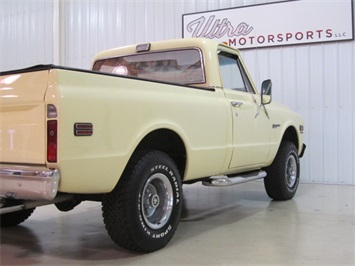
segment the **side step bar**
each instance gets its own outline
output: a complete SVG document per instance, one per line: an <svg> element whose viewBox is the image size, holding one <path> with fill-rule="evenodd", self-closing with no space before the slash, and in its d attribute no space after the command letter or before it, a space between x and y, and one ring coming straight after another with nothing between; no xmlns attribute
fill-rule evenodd
<svg viewBox="0 0 355 266"><path fill-rule="evenodd" d="M207 181L203 181L202 183L204 186L221 187L231 186L251 181L263 178L267 175L265 171L256 171L258 172L253 172L246 174L242 174L234 177L220 176L216 176L212 177Z"/></svg>

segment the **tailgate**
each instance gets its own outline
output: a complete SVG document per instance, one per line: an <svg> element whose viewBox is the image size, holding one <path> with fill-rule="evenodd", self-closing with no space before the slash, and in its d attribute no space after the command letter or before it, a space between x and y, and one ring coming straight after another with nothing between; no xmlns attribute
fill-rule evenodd
<svg viewBox="0 0 355 266"><path fill-rule="evenodd" d="M0 76L0 163L6 163L44 164L46 159L45 118L45 107L44 98L46 91L48 79L48 69L42 71L38 71L22 73L21 72L8 75Z"/></svg>

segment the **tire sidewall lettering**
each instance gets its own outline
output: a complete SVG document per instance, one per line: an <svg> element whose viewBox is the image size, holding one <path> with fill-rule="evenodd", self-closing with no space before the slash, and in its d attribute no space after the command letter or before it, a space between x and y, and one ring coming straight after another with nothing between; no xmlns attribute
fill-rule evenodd
<svg viewBox="0 0 355 266"><path fill-rule="evenodd" d="M143 231L147 237L154 239L161 239L168 235L172 230L174 226L171 222L175 220L171 217L177 215L176 211L180 202L180 188L177 177L173 170L166 164L156 164L155 166L151 167L149 171L149 175L142 184L141 189L142 190L145 184L149 177L157 173L163 174L168 178L171 185L173 189L174 195L174 208L171 214L171 216L167 224L161 228L156 230L151 228L145 223L142 212L143 212L142 207L142 194L139 192L137 206L139 223L140 227Z"/></svg>

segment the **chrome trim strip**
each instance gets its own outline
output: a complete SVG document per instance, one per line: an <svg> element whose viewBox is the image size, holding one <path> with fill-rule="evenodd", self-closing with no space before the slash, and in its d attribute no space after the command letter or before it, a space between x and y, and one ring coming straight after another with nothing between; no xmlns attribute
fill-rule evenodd
<svg viewBox="0 0 355 266"><path fill-rule="evenodd" d="M53 200L55 197L58 191L60 176L59 170L55 169L49 169L45 167L37 166L9 165L0 164L0 198L9 198L25 200Z"/></svg>

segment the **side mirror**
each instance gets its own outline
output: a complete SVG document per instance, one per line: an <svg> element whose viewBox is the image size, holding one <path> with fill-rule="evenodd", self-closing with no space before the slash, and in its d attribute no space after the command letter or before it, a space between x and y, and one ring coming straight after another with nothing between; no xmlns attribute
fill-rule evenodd
<svg viewBox="0 0 355 266"><path fill-rule="evenodd" d="M272 97L271 98L272 87L272 83L270 79L263 81L261 87L261 103L264 105L271 103Z"/></svg>

